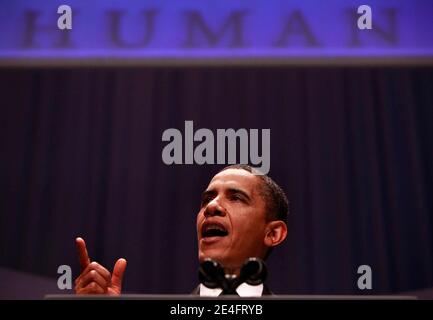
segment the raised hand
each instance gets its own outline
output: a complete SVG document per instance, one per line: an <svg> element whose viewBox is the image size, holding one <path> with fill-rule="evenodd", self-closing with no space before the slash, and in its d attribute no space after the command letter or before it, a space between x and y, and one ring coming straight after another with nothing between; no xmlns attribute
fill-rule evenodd
<svg viewBox="0 0 433 320"><path fill-rule="evenodd" d="M126 268L127 262L126 260L122 258L117 260L113 269L113 273L112 274L105 268L97 262L91 262L88 254L85 242L82 238L77 238L76 242L81 270L81 274L75 281L75 292L78 294L102 294L117 295L121 293L122 283L123 276Z"/></svg>

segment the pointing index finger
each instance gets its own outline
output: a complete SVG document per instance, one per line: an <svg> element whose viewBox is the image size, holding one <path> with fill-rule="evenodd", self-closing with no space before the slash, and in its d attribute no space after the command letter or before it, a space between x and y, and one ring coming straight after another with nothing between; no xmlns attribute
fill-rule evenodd
<svg viewBox="0 0 433 320"><path fill-rule="evenodd" d="M78 252L79 257L79 261L81 269L83 272L90 263L90 260L88 254L85 242L81 237L77 237L79 238L76 238L76 244Z"/></svg>

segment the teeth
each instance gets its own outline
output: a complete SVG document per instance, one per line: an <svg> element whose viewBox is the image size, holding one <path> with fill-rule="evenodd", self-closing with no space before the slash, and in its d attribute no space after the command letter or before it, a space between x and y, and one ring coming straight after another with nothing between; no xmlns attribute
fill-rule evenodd
<svg viewBox="0 0 433 320"><path fill-rule="evenodd" d="M212 230L210 229L215 229L220 231L224 231L222 232L227 231L219 225L214 224L210 224L206 226L205 231Z"/></svg>
<svg viewBox="0 0 433 320"><path fill-rule="evenodd" d="M228 231L222 226L220 224L214 223L206 223L203 228L202 231L202 236L205 237L210 237L214 236L221 237L228 235Z"/></svg>

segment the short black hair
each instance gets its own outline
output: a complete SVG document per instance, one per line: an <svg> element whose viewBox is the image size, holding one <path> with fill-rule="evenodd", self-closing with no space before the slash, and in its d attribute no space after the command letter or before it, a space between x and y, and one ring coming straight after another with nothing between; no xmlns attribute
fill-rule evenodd
<svg viewBox="0 0 433 320"><path fill-rule="evenodd" d="M246 164L235 164L223 168L217 173L230 169L241 169L256 175L261 181L261 188L260 193L264 200L266 205L267 213L267 218L269 221L280 220L284 221L287 225L287 219L289 211L289 203L286 195L282 189L273 179L268 176L263 174L258 170Z"/></svg>

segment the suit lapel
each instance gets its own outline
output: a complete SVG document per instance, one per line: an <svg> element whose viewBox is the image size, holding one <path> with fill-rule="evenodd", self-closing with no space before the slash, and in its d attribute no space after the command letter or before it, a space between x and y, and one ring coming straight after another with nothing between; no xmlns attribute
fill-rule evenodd
<svg viewBox="0 0 433 320"><path fill-rule="evenodd" d="M265 283L264 285L262 295L263 296L274 295L273 293Z"/></svg>
<svg viewBox="0 0 433 320"><path fill-rule="evenodd" d="M198 296L200 295L200 285L198 285L191 293L191 295Z"/></svg>

